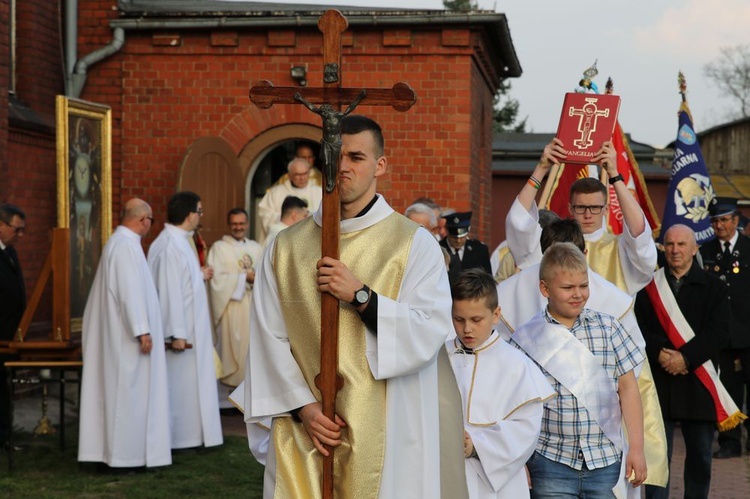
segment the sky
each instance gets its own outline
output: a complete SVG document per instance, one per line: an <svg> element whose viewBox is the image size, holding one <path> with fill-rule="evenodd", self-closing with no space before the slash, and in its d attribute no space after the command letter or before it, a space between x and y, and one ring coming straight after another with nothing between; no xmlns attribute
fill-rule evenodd
<svg viewBox="0 0 750 499"><path fill-rule="evenodd" d="M613 78L615 92L622 98L619 117L622 127L636 141L662 147L675 139L677 130L677 113L680 103L677 80L678 71L682 70L687 80L688 98L696 131L701 131L736 118L736 106L730 98L722 95L712 82L703 76L703 66L718 57L720 48L750 43L750 2L743 0L633 0L627 1L479 0L480 9L504 13L507 17L514 46L523 70L522 77L511 80L511 96L520 102L520 117L527 117L527 131L555 133L565 92L573 91L585 69L598 59L599 74L594 80L603 92L608 76ZM338 0L332 3L321 0L275 0L279 3L301 3L394 7L407 5L411 8L442 9L442 0Z"/></svg>

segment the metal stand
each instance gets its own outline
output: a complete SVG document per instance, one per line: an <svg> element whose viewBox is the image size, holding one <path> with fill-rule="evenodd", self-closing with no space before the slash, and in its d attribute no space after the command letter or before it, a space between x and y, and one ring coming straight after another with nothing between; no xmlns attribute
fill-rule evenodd
<svg viewBox="0 0 750 499"><path fill-rule="evenodd" d="M65 386L67 382L78 383L80 388L82 361L13 361L4 363L7 370L10 396L10 411L9 418L10 428L8 438L8 471L12 471L14 448L13 440L14 434L13 428L15 391L16 385L25 384L43 384L42 417L34 433L38 435L53 435L55 431L47 417L47 385L51 383L58 383L60 392L59 409L59 428L60 448L61 452L65 450ZM18 370L50 370L50 376L36 376L22 377L18 376ZM65 379L68 371L78 373L77 379Z"/></svg>
<svg viewBox="0 0 750 499"><path fill-rule="evenodd" d="M37 426L34 431L35 436L54 435L56 431L47 416L47 409L48 405L47 401L48 389L47 384L43 384L42 405L42 415ZM64 400L61 394L60 400ZM64 406L63 408L60 410L64 410Z"/></svg>

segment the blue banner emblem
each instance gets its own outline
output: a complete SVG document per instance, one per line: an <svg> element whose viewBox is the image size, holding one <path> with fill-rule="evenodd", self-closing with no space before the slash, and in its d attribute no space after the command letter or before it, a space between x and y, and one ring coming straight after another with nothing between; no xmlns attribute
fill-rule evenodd
<svg viewBox="0 0 750 499"><path fill-rule="evenodd" d="M713 239L715 235L710 223L709 210L710 203L715 196L705 162L685 104L684 103L679 112L679 125L665 207L661 230L658 241L663 242L664 235L669 227L676 224L682 224L692 228L695 233L698 244L703 244Z"/></svg>
<svg viewBox="0 0 750 499"><path fill-rule="evenodd" d="M678 133L677 140L687 145L693 145L697 139L694 131L689 125L685 124L680 129Z"/></svg>

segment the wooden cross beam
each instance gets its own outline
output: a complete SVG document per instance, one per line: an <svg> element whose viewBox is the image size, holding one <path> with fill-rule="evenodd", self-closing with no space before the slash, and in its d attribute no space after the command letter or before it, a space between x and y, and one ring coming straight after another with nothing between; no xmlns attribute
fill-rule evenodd
<svg viewBox="0 0 750 499"><path fill-rule="evenodd" d="M406 83L396 83L391 89L369 88L342 88L341 61L341 36L348 26L348 21L339 11L331 9L324 13L318 21L318 28L323 34L324 83L322 87L275 87L269 81L261 81L250 89L250 100L261 109L267 109L276 104L302 104L322 118L324 132L322 144L324 186L322 204L322 255L339 259L340 213L340 197L337 183L339 158L341 146L340 129L341 118L352 111L360 103L376 106L390 106L401 112L408 111L416 101L416 95ZM336 394L343 384L338 372L338 346L339 302L332 294L324 293L321 297L321 371L315 382L322 395L323 413L334 421ZM324 457L322 489L324 499L333 499L333 449L328 446L329 456ZM342 106L347 106L345 112L341 111Z"/></svg>

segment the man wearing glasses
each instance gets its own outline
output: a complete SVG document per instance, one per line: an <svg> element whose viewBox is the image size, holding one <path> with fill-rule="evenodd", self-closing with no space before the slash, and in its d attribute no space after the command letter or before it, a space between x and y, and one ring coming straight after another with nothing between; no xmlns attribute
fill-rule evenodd
<svg viewBox="0 0 750 499"><path fill-rule="evenodd" d="M301 158L295 158L288 164L288 178L282 182L269 188L265 195L258 205L263 237L258 240L264 239L271 225L280 220L282 204L288 196L295 196L307 202L309 209L313 211L317 209L322 199L322 189L320 184L310 181L311 164L306 160Z"/></svg>
<svg viewBox="0 0 750 499"><path fill-rule="evenodd" d="M12 341L26 306L26 297L24 279L14 245L23 236L25 229L25 213L18 207L11 204L1 204L0 209L0 341ZM0 448L6 447L10 429L10 425L8 416L10 396L3 363L7 359L0 355Z"/></svg>
<svg viewBox="0 0 750 499"><path fill-rule="evenodd" d="M652 278L657 259L656 249L651 236L651 229L642 210L617 171L616 151L610 141L604 143L591 162L605 168L609 176L609 183L613 186L623 214L624 227L622 235L617 236L607 232L604 219L607 211L607 188L595 178L578 179L570 188L569 207L570 214L579 224L586 240L587 260L590 268L632 296L649 283ZM535 199L539 186L553 164L559 164L564 157L564 144L555 137L545 148L541 159L529 181L523 187L506 218L506 230L509 246L518 267L522 269L541 261L540 237L541 229L538 223L538 211Z"/></svg>
<svg viewBox="0 0 750 499"><path fill-rule="evenodd" d="M80 429L78 460L84 462L102 462L111 467L121 468L166 466L172 464L170 448L167 377L161 317L157 292L140 243L153 225L152 209L145 201L135 198L125 203L121 222L104 247L83 315L82 346L84 366L82 376L79 425Z"/></svg>
<svg viewBox="0 0 750 499"><path fill-rule="evenodd" d="M158 291L165 340L171 340L171 348L167 355L172 449L182 449L203 446L207 447L221 445L223 441L219 409L209 304L203 274L189 241L190 235L199 225L203 211L200 197L189 190L175 193L170 199L167 208L168 222L149 250L148 263Z"/></svg>
<svg viewBox="0 0 750 499"><path fill-rule="evenodd" d="M729 344L720 353L719 363L721 381L738 407L742 409L745 396L745 386L750 386L750 309L748 305L750 298L750 238L738 232L739 216L737 209L737 199L726 197L713 198L708 210L716 238L702 246L700 250L705 270L726 282L731 307L730 336ZM714 458L723 459L741 456L741 426L719 434L720 449L714 453ZM750 453L750 440L745 446ZM745 427L750 431L750 425L746 422Z"/></svg>

